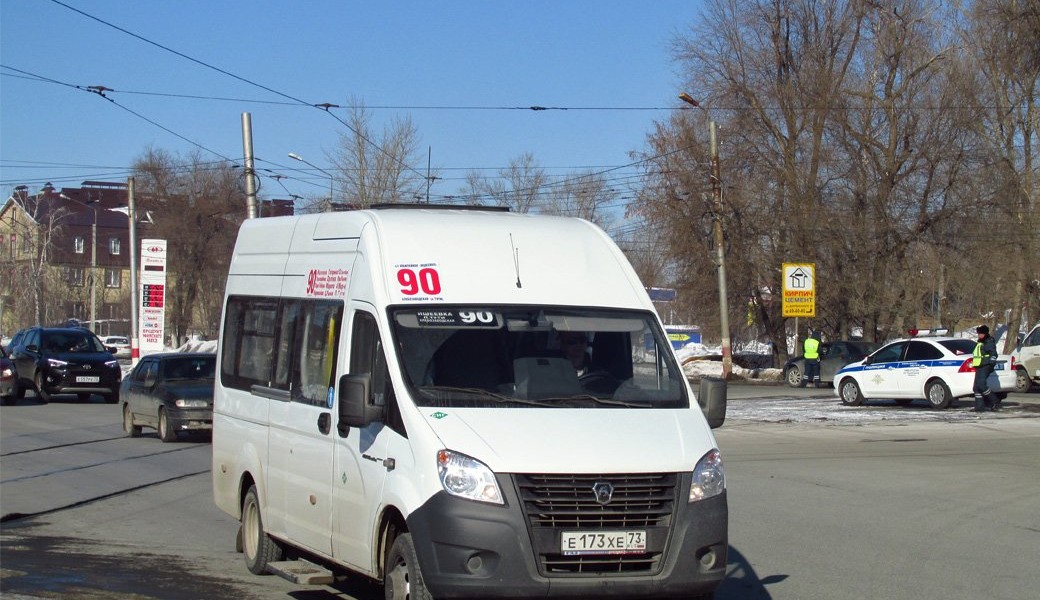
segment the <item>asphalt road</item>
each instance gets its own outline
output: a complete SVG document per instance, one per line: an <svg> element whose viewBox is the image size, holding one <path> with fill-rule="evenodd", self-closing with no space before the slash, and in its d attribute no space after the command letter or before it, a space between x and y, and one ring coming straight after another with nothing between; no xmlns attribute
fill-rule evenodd
<svg viewBox="0 0 1040 600"><path fill-rule="evenodd" d="M842 407L830 390L800 390L777 386L731 385L728 422L715 432L725 459L731 514L729 575L717 594L717 600L758 599L964 598L1033 599L1040 588L1040 512L1036 511L1040 490L1040 393L1010 396L1004 413L976 415L967 406L941 412L880 402L864 407ZM210 447L203 437L163 445L150 430L137 440L123 437L117 408L96 398L88 404L63 396L46 406L30 400L0 408L0 590L4 598L219 599L375 600L382 590L359 578L309 589L277 578L250 576L233 544L238 524L213 506L209 473Z"/></svg>

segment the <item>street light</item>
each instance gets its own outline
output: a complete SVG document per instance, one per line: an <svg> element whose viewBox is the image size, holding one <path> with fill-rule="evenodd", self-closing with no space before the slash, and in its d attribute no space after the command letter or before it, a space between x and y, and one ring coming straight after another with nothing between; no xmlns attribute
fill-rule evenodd
<svg viewBox="0 0 1040 600"><path fill-rule="evenodd" d="M313 164L306 160L296 153L291 152L287 154L289 158L302 162L323 173L329 177L330 181L330 193L329 197L330 211L333 198L333 194L334 176L324 169Z"/></svg>
<svg viewBox="0 0 1040 600"><path fill-rule="evenodd" d="M722 194L720 174L720 166L717 141L716 123L701 104L684 91L678 95L680 100L704 111L709 121L709 135L711 159L711 182L713 197L713 228L718 274L718 280L720 311L720 325L722 340L723 379L728 379L732 370L732 358L728 318L727 290L725 270L724 239L722 224Z"/></svg>

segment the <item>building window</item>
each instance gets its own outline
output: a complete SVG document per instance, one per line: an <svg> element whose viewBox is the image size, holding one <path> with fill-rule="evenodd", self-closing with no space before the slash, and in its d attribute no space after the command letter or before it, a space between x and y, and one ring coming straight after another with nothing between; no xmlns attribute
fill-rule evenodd
<svg viewBox="0 0 1040 600"><path fill-rule="evenodd" d="M31 234L26 234L22 236L22 253L32 253L32 238Z"/></svg>
<svg viewBox="0 0 1040 600"><path fill-rule="evenodd" d="M121 269L105 269L105 285L109 288L117 288L121 287Z"/></svg>
<svg viewBox="0 0 1040 600"><path fill-rule="evenodd" d="M85 241L83 236L77 236L73 238L74 252L77 254L83 254L85 250Z"/></svg>
<svg viewBox="0 0 1040 600"><path fill-rule="evenodd" d="M67 283L71 286L84 286L85 274L83 267L68 267L66 270Z"/></svg>
<svg viewBox="0 0 1040 600"><path fill-rule="evenodd" d="M109 255L119 255L121 249L120 238L114 237L109 239Z"/></svg>

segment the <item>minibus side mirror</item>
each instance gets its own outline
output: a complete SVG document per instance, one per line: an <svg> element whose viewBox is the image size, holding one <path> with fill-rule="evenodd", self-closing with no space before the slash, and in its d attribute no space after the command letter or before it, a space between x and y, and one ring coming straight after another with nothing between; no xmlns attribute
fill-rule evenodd
<svg viewBox="0 0 1040 600"><path fill-rule="evenodd" d="M365 427L373 422L382 421L384 416L384 408L374 403L371 391L371 374L347 374L340 377L339 396L339 428L342 434L346 427Z"/></svg>
<svg viewBox="0 0 1040 600"><path fill-rule="evenodd" d="M727 406L727 383L724 379L712 377L701 377L697 399L710 427L714 429L721 427L725 421Z"/></svg>

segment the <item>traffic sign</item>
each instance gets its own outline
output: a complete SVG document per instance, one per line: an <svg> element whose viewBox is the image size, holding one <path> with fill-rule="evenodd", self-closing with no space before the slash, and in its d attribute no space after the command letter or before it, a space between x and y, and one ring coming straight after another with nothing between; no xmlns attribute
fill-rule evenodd
<svg viewBox="0 0 1040 600"><path fill-rule="evenodd" d="M782 305L782 317L815 317L815 295L816 291L815 280L815 263L782 263L782 284L783 288Z"/></svg>

